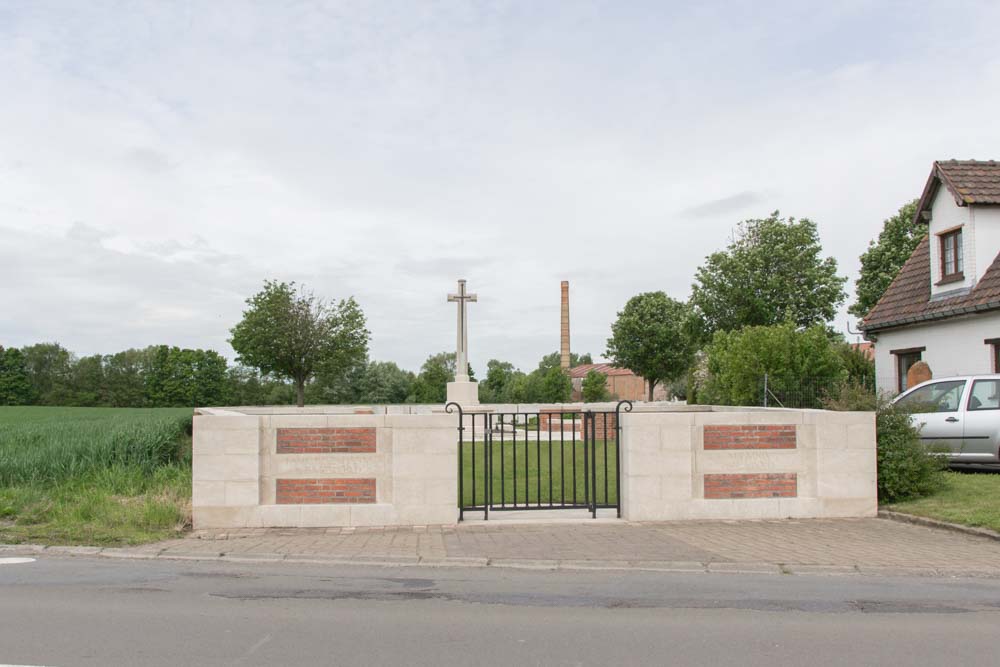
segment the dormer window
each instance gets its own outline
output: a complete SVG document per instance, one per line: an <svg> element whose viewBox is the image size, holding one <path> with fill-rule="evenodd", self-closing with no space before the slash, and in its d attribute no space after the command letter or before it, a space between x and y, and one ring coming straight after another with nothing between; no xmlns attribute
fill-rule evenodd
<svg viewBox="0 0 1000 667"><path fill-rule="evenodd" d="M963 280L964 276L963 271L964 265L963 258L962 229L958 228L939 234L941 266L941 283Z"/></svg>

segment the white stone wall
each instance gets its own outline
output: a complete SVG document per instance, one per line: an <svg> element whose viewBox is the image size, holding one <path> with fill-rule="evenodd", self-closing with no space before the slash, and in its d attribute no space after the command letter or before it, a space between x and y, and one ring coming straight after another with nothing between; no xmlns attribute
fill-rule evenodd
<svg viewBox="0 0 1000 667"><path fill-rule="evenodd" d="M623 418L622 451L622 517L634 521L650 521L700 519L774 519L794 517L873 517L877 512L875 430L874 413L768 409L750 410L734 409L703 412L632 413ZM705 425L796 425L797 441L795 449L742 449L706 451L703 445ZM703 481L706 474L753 474L758 473L795 473L798 483L796 497L715 498L706 500Z"/></svg>
<svg viewBox="0 0 1000 667"><path fill-rule="evenodd" d="M929 365L935 379L954 375L993 373L990 345L983 344L986 339L1000 338L1000 312L986 312L978 314L892 330L878 332L875 347L876 374L879 390L894 394L897 390L897 376L896 357L890 353L895 350L925 347L921 357Z"/></svg>
<svg viewBox="0 0 1000 667"><path fill-rule="evenodd" d="M193 430L193 520L195 528L354 526L448 524L457 521L457 424L455 416L440 414L384 414L340 414L263 414L247 415L231 410L197 410ZM276 482L280 479L296 480L306 478L375 478L376 502L360 504L276 504ZM279 428L358 428L375 428L377 451L370 453L277 454L276 435Z"/></svg>
<svg viewBox="0 0 1000 667"><path fill-rule="evenodd" d="M198 409L194 419L193 513L195 529L452 524L458 520L457 414L396 414L384 409L353 408L351 415L317 408L310 410L269 411ZM795 410L637 404L633 413L622 413L621 486L623 518L631 520L713 519L870 516L877 512L874 414ZM375 479L375 502L354 503L278 504L277 480L346 479ZM283 429L375 429L374 451L342 453L278 453L278 430ZM703 434L707 425L795 425L795 448L706 451ZM795 497L705 498L705 474L795 474L797 482ZM524 411L581 409L575 406L480 406L480 410L520 408ZM614 405L590 405L590 409L613 409Z"/></svg>

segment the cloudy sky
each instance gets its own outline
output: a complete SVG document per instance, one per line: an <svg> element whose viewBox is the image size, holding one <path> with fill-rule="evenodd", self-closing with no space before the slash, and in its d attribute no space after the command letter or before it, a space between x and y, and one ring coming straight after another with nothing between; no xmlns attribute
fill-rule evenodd
<svg viewBox="0 0 1000 667"><path fill-rule="evenodd" d="M824 246L854 283L860 254L888 215L920 192L934 158L1000 158L1000 3L992 2L543 2L78 2L0 1L0 345L55 340L83 355L157 343L214 348L231 357L227 337L247 298L268 277L302 282L329 299L354 295L368 314L373 356L416 369L427 355L454 346L454 309L444 298L461 276L481 298L471 309L470 357L478 369L495 356L529 368L559 345L559 280L571 280L573 350L601 354L615 313L636 293L655 289L686 299L694 271L706 254L726 244L737 221L774 211L817 221Z"/></svg>

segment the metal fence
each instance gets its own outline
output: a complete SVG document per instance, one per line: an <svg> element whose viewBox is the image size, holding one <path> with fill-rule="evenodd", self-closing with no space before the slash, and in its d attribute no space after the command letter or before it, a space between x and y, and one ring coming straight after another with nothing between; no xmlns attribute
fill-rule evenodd
<svg viewBox="0 0 1000 667"><path fill-rule="evenodd" d="M446 405L446 412L458 414L458 489L461 521L467 511L481 512L487 521L491 511L586 509L596 518L598 508L614 509L620 517L620 415L633 409L630 401L620 401L614 411L592 411L588 410L521 412L471 412L454 402Z"/></svg>

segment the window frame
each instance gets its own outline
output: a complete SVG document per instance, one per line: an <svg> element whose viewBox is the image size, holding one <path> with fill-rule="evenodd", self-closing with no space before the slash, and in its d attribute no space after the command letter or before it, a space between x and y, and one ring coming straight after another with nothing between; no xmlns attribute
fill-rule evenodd
<svg viewBox="0 0 1000 667"><path fill-rule="evenodd" d="M890 354L896 358L897 388L897 393L901 394L911 388L904 386L909 368L904 373L902 366L904 360L913 356L917 357L910 365L911 368L917 361L922 361L922 353L927 350L925 346L919 347L891 350Z"/></svg>
<svg viewBox="0 0 1000 667"><path fill-rule="evenodd" d="M938 233L939 245L939 265L941 276L939 284L953 282L965 279L964 278L963 226L959 226ZM947 268L947 252L951 249L953 269L949 274Z"/></svg>
<svg viewBox="0 0 1000 667"><path fill-rule="evenodd" d="M974 408L970 405L975 391L976 384L983 382L987 382L998 383L1000 380L987 378L981 378L979 379L972 379L972 383L969 389L968 397L966 400L966 411L974 411L978 412L983 411L991 411L1000 410L1000 403L997 407L983 408L984 407Z"/></svg>
<svg viewBox="0 0 1000 667"><path fill-rule="evenodd" d="M984 340L984 344L990 346L991 358L991 372L996 373L1000 373L1000 338L990 338Z"/></svg>

